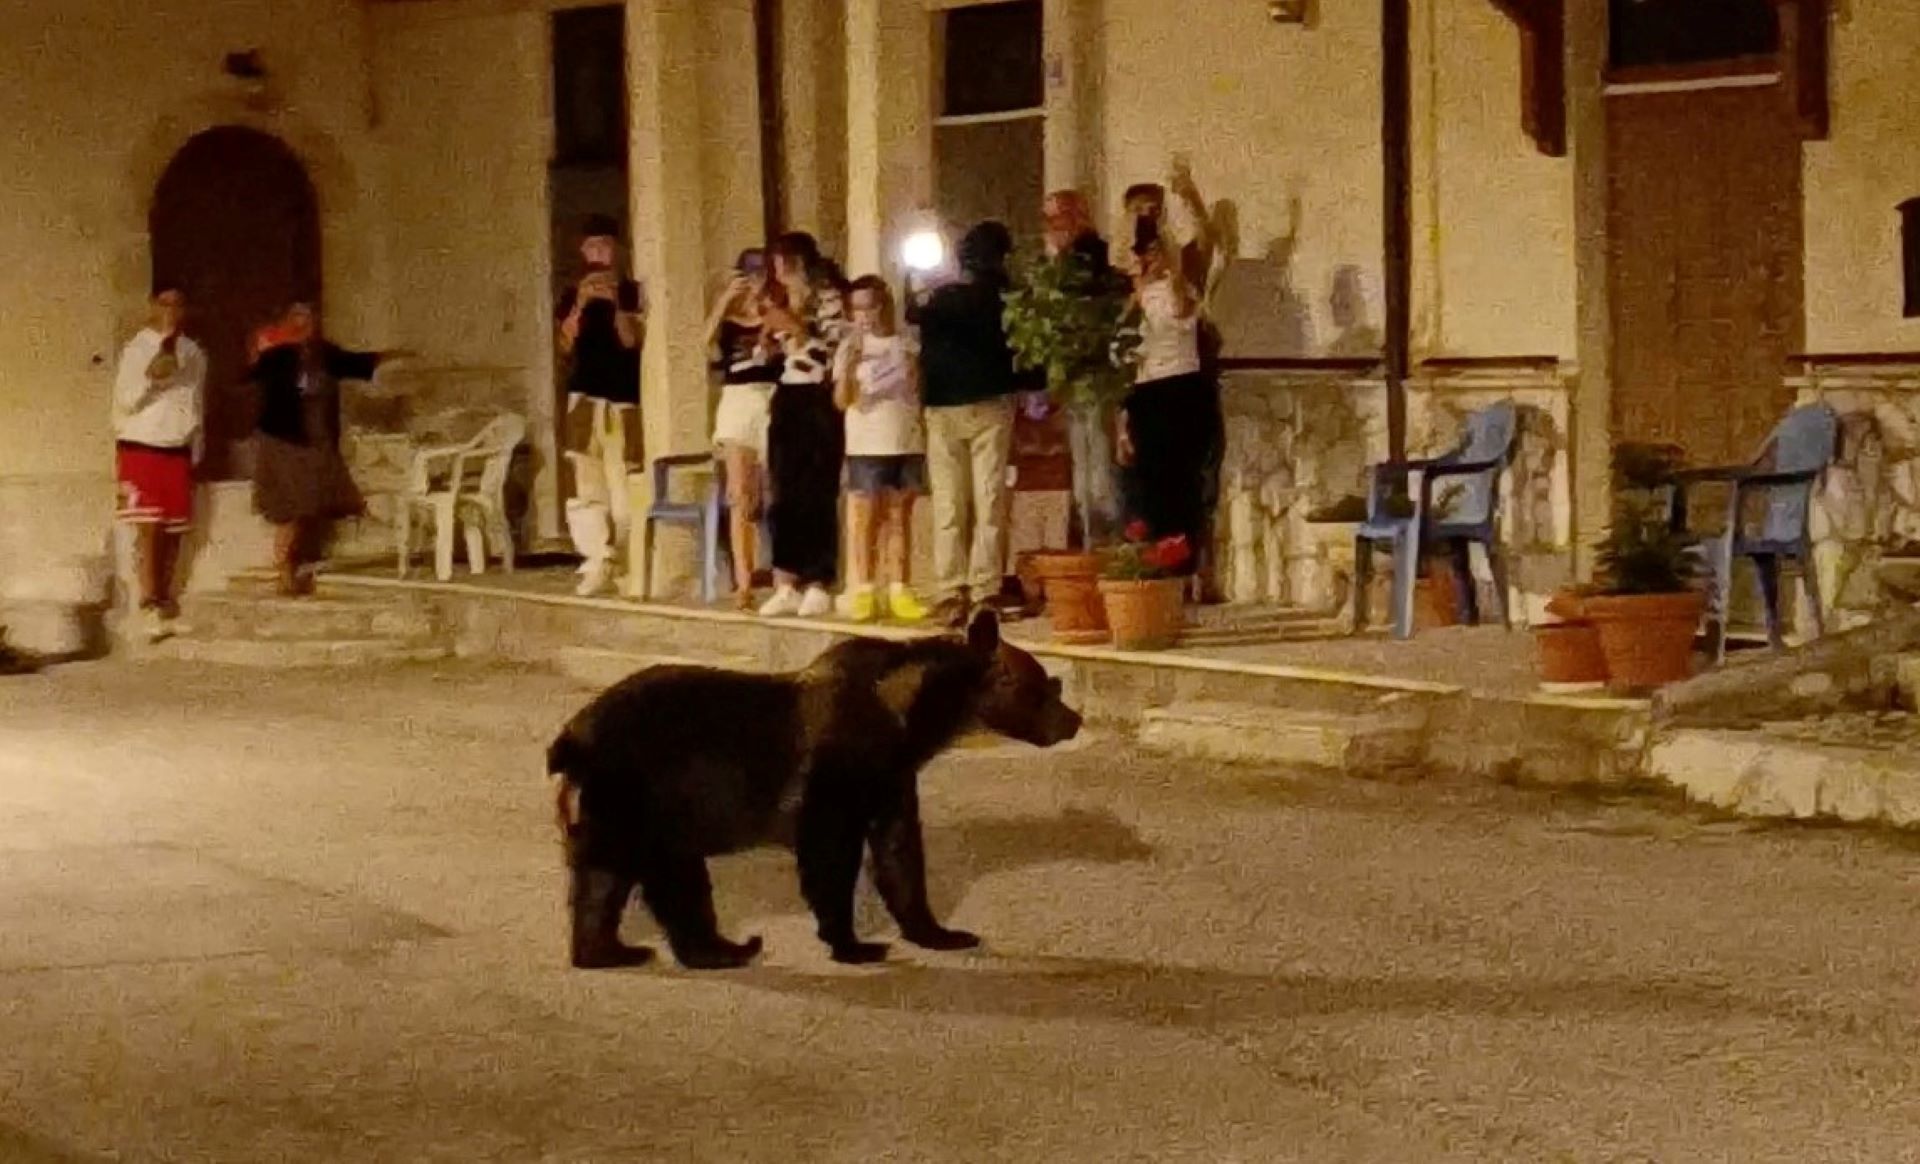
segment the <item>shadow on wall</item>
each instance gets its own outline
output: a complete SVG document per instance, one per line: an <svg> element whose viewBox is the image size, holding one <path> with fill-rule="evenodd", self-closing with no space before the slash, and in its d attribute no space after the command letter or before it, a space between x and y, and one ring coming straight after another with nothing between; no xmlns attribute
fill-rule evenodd
<svg viewBox="0 0 1920 1164"><path fill-rule="evenodd" d="M1233 358L1296 358L1314 355L1312 311L1296 285L1293 267L1300 237L1301 201L1297 196L1289 200L1289 225L1286 233L1269 241L1263 254L1252 258L1242 257L1239 209L1232 200L1217 201L1211 214L1220 253L1227 257L1214 283L1211 300L1211 317L1221 333L1224 354Z"/></svg>
<svg viewBox="0 0 1920 1164"><path fill-rule="evenodd" d="M1370 320L1363 272L1357 265L1344 264L1334 269L1328 301L1330 318L1336 330L1335 336L1327 346L1326 355L1333 357L1364 357L1377 356L1383 351L1384 337L1381 329Z"/></svg>

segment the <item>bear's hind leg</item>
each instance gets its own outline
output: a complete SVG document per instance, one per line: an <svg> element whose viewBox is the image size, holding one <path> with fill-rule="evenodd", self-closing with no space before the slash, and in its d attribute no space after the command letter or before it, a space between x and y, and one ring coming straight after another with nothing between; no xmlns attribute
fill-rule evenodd
<svg viewBox="0 0 1920 1164"><path fill-rule="evenodd" d="M661 928L665 931L677 962L686 969L729 969L745 966L761 952L764 943L757 935L737 944L720 935L712 897L712 888L705 860L697 855L657 855L642 869L641 888L644 900Z"/></svg>
<svg viewBox="0 0 1920 1164"><path fill-rule="evenodd" d="M654 952L648 948L624 945L619 938L620 919L634 886L633 880L608 871L572 865L569 869L570 887L570 960L573 967L579 969L602 969L641 965L651 960Z"/></svg>

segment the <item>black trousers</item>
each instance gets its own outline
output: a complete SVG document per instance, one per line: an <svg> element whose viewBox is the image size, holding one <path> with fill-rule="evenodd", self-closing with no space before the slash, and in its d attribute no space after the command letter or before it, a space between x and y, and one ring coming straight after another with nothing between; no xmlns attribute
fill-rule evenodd
<svg viewBox="0 0 1920 1164"><path fill-rule="evenodd" d="M776 570L792 574L801 585L833 586L837 575L840 524L838 507L844 452L844 423L828 385L780 384L771 399L768 438L768 467L771 495L768 518L771 529L772 564Z"/></svg>
<svg viewBox="0 0 1920 1164"><path fill-rule="evenodd" d="M1219 458L1224 446L1224 427L1217 381L1199 373L1145 382L1136 386L1125 400L1128 435L1134 447L1134 462L1123 474L1129 520L1143 522L1154 540L1184 535L1194 556L1205 547L1218 489ZM1193 572L1195 558L1190 557L1185 572Z"/></svg>

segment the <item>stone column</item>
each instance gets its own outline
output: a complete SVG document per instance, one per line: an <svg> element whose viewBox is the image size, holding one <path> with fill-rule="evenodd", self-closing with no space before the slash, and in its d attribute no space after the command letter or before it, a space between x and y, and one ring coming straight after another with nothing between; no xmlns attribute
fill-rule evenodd
<svg viewBox="0 0 1920 1164"><path fill-rule="evenodd" d="M641 407L646 459L701 450L707 446L708 380L704 327L707 266L700 91L701 61L713 48L701 35L700 0L629 0L627 5L628 73L631 94L630 173L633 266L649 294L642 371ZM670 534L656 547L652 573L658 591L687 576L691 560L691 540ZM631 476L628 489L633 518L626 593L642 594L642 581L636 572L643 513L652 500L650 479L644 470Z"/></svg>
<svg viewBox="0 0 1920 1164"><path fill-rule="evenodd" d="M1612 339L1609 282L1607 127L1603 82L1607 48L1607 0L1569 0L1566 13L1567 99L1569 147L1573 162L1575 207L1577 302L1577 372L1571 410L1571 459L1573 474L1572 533L1576 574L1583 579L1590 578L1594 564L1592 545L1610 522L1611 388Z"/></svg>
<svg viewBox="0 0 1920 1164"><path fill-rule="evenodd" d="M781 0L779 6L783 176L787 209L785 227L813 233L828 254L844 255L846 235L846 80L847 56L845 38L847 23L840 10L843 0Z"/></svg>
<svg viewBox="0 0 1920 1164"><path fill-rule="evenodd" d="M1100 36L1099 5L1091 0L1045 0L1043 13L1045 89L1044 165L1046 190L1077 189L1083 192L1094 206L1106 205L1099 189L1098 143L1100 139L1099 58Z"/></svg>
<svg viewBox="0 0 1920 1164"><path fill-rule="evenodd" d="M846 268L849 274L876 273L893 276L900 240L917 225L918 215L931 212L932 182L933 59L932 18L924 4L907 0L846 0L847 226Z"/></svg>

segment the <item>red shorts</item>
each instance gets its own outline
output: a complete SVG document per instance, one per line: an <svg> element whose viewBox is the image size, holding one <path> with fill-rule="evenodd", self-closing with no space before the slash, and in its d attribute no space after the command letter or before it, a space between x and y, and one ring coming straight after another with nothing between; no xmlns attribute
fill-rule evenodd
<svg viewBox="0 0 1920 1164"><path fill-rule="evenodd" d="M192 455L189 449L164 449L120 442L116 448L117 470L120 498L119 517L126 522L159 524L174 532L184 531L191 526L193 495Z"/></svg>

